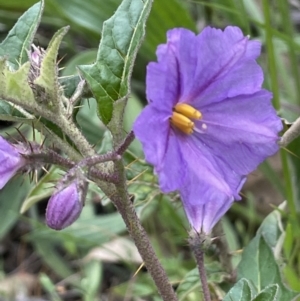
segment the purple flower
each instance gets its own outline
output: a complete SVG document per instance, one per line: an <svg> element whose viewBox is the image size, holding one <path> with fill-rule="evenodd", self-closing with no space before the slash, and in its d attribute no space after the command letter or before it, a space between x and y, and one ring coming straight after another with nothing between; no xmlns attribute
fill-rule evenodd
<svg viewBox="0 0 300 301"><path fill-rule="evenodd" d="M208 233L229 208L234 200L240 200L239 193L247 175L252 171L267 157L277 152L278 133L282 128L282 124L271 104L272 94L261 88L263 80L263 73L255 60L259 56L261 46L258 41L249 41L249 37L244 37L240 29L236 27L227 27L224 31L208 27L198 35L181 28L170 30L167 35L167 43L159 46L157 50L158 62L151 62L147 68L147 96L149 103L134 123L134 132L143 145L146 160L154 166L159 178L160 189L165 193L176 190L180 192L186 214L191 225L196 231Z"/></svg>
<svg viewBox="0 0 300 301"><path fill-rule="evenodd" d="M6 184L17 172L20 169L26 165L26 160L20 153L17 145L15 146L6 141L5 139L0 136L0 189L2 189Z"/></svg>
<svg viewBox="0 0 300 301"><path fill-rule="evenodd" d="M51 197L48 203L46 211L46 222L49 227L56 230L60 230L65 228L70 225L78 219L82 210L83 206L83 201L82 192L78 183L76 180L69 185L63 188L57 189L55 193Z"/></svg>

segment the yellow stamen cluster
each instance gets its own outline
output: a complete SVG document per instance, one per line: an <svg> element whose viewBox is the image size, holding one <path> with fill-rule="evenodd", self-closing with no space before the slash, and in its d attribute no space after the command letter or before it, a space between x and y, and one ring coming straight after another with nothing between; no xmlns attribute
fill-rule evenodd
<svg viewBox="0 0 300 301"><path fill-rule="evenodd" d="M183 132L187 134L192 134L193 132L194 126L194 122L190 120L192 119L196 119L197 120L201 119L202 115L201 112L189 105L184 103L178 103L174 108L172 117L170 119L171 124Z"/></svg>

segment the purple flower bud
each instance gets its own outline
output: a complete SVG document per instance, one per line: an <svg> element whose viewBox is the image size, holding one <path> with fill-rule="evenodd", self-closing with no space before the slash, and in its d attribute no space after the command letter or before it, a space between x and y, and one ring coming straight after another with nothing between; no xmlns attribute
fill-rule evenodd
<svg viewBox="0 0 300 301"><path fill-rule="evenodd" d="M30 52L30 57L31 63L38 67L40 67L41 62L43 58L45 52L43 48L35 46L36 45L32 44L33 51Z"/></svg>
<svg viewBox="0 0 300 301"><path fill-rule="evenodd" d="M26 159L22 156L18 150L18 146L15 146L6 141L5 139L0 136L0 189L2 189L11 178L16 174L18 170L25 166L27 163Z"/></svg>
<svg viewBox="0 0 300 301"><path fill-rule="evenodd" d="M83 194L77 180L68 186L62 189L58 189L51 197L48 203L46 214L46 222L49 227L56 230L60 230L65 228L70 225L77 220L82 210L83 206Z"/></svg>
<svg viewBox="0 0 300 301"><path fill-rule="evenodd" d="M35 62L35 65L39 66L40 62L40 53L36 52L38 51L33 51L31 54L31 59L34 64Z"/></svg>

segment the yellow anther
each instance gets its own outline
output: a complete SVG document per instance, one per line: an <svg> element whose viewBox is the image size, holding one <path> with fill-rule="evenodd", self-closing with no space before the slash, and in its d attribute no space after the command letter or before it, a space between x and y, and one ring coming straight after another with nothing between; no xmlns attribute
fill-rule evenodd
<svg viewBox="0 0 300 301"><path fill-rule="evenodd" d="M190 119L183 115L174 111L170 120L172 125L176 127L183 132L187 134L191 134L193 132L194 124Z"/></svg>
<svg viewBox="0 0 300 301"><path fill-rule="evenodd" d="M189 118L193 119L197 119L197 120L201 118L202 116L201 112L197 110L191 106L187 104L183 103L178 103L174 108L175 111Z"/></svg>

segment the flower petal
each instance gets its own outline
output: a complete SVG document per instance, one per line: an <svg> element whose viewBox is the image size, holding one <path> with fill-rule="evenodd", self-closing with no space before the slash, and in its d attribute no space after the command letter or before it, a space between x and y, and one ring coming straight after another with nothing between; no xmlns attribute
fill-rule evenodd
<svg viewBox="0 0 300 301"><path fill-rule="evenodd" d="M158 63L150 63L147 78L147 96L150 104L135 123L134 130L143 145L147 161L152 164L159 177L160 187L165 192L179 189L186 212L192 226L198 231L208 232L228 209L235 199L240 199L239 193L248 173L256 168L258 164L278 150L277 142L278 134L282 127L279 119L270 104L271 94L261 90L263 79L262 71L255 61L260 52L261 43L248 40L238 27L227 27L224 31L206 27L198 36L186 29L174 29L168 32L166 44L159 46L157 51ZM169 122L174 107L177 102L185 102L201 112L202 120L193 120L195 124L194 132L189 136L172 127Z"/></svg>
<svg viewBox="0 0 300 301"><path fill-rule="evenodd" d="M237 174L233 171L228 171L228 166L208 151L205 145L201 145L201 142L191 137L182 147L182 151L188 161L188 178L184 186L180 189L180 193L186 214L191 225L198 232L202 231L206 233L210 232L212 228L230 207L234 200L240 200L239 192L246 180L246 178Z"/></svg>
<svg viewBox="0 0 300 301"><path fill-rule="evenodd" d="M245 40L247 41L244 57L245 60L256 59L260 54L260 42L256 41L249 41L248 37L245 37L242 32L238 27L228 26L224 30L207 27L196 37L197 49L199 49L198 57L199 57L197 68L198 68L203 70L207 64L207 62L213 62L217 58L222 55L231 53L232 48L236 45Z"/></svg>
<svg viewBox="0 0 300 301"><path fill-rule="evenodd" d="M223 45L223 47L227 47L226 46L230 48L233 44L240 40L244 38L244 35L240 28L233 26L229 26L225 28L225 29L222 33L218 32L211 32L216 30L212 28L206 28L207 32L203 31L202 33L209 35L207 36L214 35L215 35L215 39L219 39ZM261 49L261 43L258 41L253 40L255 41L248 41L248 43L245 55L245 59L255 59L260 55ZM221 54L223 50L219 48L215 50L220 52L218 53ZM210 36L209 38L209 42L213 42Z"/></svg>
<svg viewBox="0 0 300 301"><path fill-rule="evenodd" d="M221 101L225 98L235 96L241 94L250 94L258 91L261 87L263 80L263 74L261 69L254 60L260 54L260 43L256 41L249 41L247 37L244 37L240 29L233 27L228 27L223 31L207 27L195 38L193 43L188 47L182 41L183 47L189 48L187 51L195 51L197 54L197 61L194 65L195 70L188 75L191 80L187 80L185 85L181 89L181 101L187 102L192 104L198 108L208 103ZM181 61L181 56L178 60Z"/></svg>
<svg viewBox="0 0 300 301"><path fill-rule="evenodd" d="M150 104L143 110L134 123L133 128L135 135L140 141L142 143L145 154L145 159L151 164L156 165L158 170L159 170L165 155L167 146L168 137L170 130L170 124L169 119L173 111L168 112L162 111L158 111L154 105L155 104Z"/></svg>
<svg viewBox="0 0 300 301"><path fill-rule="evenodd" d="M190 224L198 233L203 232L208 234L214 226L227 211L230 207L234 200L234 196L229 196L221 191L217 190L213 187L209 186L207 183L197 179L196 183L191 182L181 190L180 189L180 193L185 211ZM202 194L198 195L199 196L190 194L191 185L192 186L196 185L195 184L199 185L199 190L202 190ZM206 198L205 202L199 202L199 198L202 198L204 195Z"/></svg>
<svg viewBox="0 0 300 301"><path fill-rule="evenodd" d="M214 103L222 101L227 98L236 97L234 96L252 94L260 90L263 82L263 74L262 70L258 64L253 60L250 61L246 61L238 62L225 76L218 77L206 87L204 91L203 91L193 99L193 106L201 111L203 106Z"/></svg>
<svg viewBox="0 0 300 301"><path fill-rule="evenodd" d="M146 86L146 93L149 103L155 103L161 108L168 110L172 110L173 106L177 103L179 97L180 89L180 85L178 67L178 62L171 47L168 45L162 45L165 47L160 47L161 51L157 51L162 53L160 54L161 58L158 63L153 62L149 63L147 67Z"/></svg>
<svg viewBox="0 0 300 301"><path fill-rule="evenodd" d="M166 152L160 168L155 167L156 174L159 174L159 182L161 190L166 193L180 189L185 185L188 176L187 163L186 158L184 158L182 153L178 139L174 133L172 128L168 139ZM176 164L173 163L176 162Z"/></svg>
<svg viewBox="0 0 300 301"><path fill-rule="evenodd" d="M272 96L268 91L263 90L252 95L245 95L225 100L221 102L210 105L202 109L203 120L197 123L197 127L201 128L201 124L206 124L206 129L196 137L204 143L209 151L216 157L220 159L228 165L229 171L234 171L240 175L245 175L251 172L267 157L272 155L277 152L279 148L277 143L278 139L278 132L282 130L282 124L271 104L270 100Z"/></svg>
<svg viewBox="0 0 300 301"><path fill-rule="evenodd" d="M198 141L194 138L188 141L183 147L186 158L188 161L188 178L185 184L180 190L184 208L191 226L198 231L210 232L212 228L230 207L234 200L241 200L239 193L247 178L239 175L233 171L229 171L226 163L220 160L208 151L205 145L201 145L201 141Z"/></svg>
<svg viewBox="0 0 300 301"><path fill-rule="evenodd" d="M177 71L179 75L180 87L180 95L183 88L190 84L192 78L193 78L196 71L198 52L196 48L196 37L194 33L189 30L182 28L175 28L167 32L167 44L159 46L159 51L157 52L159 61L164 59L162 54L166 49L170 48L178 61L178 69ZM179 96L177 100L178 102Z"/></svg>
<svg viewBox="0 0 300 301"><path fill-rule="evenodd" d="M16 174L19 169L25 165L26 165L26 160L20 154L14 146L10 144L10 143L0 136L0 189L2 189L11 178Z"/></svg>
<svg viewBox="0 0 300 301"><path fill-rule="evenodd" d="M247 38L244 38L232 45L231 48L225 51L217 56L216 55L211 58L203 57L205 58L199 57L196 76L197 82L193 82L193 86L191 87L192 93L192 98L194 98L197 94L201 93L212 83L218 79L222 78L228 74L233 68L242 58L245 53L248 40Z"/></svg>
<svg viewBox="0 0 300 301"><path fill-rule="evenodd" d="M232 170L229 171L228 165L207 148L205 143L195 135L191 135L184 140L180 139L181 141L180 145L183 156L188 166L188 170L191 171L191 176L200 181L207 182L208 185L223 192L228 196L233 195L235 199L240 199L239 192L241 188L241 182L244 182L244 175L241 175ZM192 193L200 195L200 192L197 192L197 185L191 189Z"/></svg>

